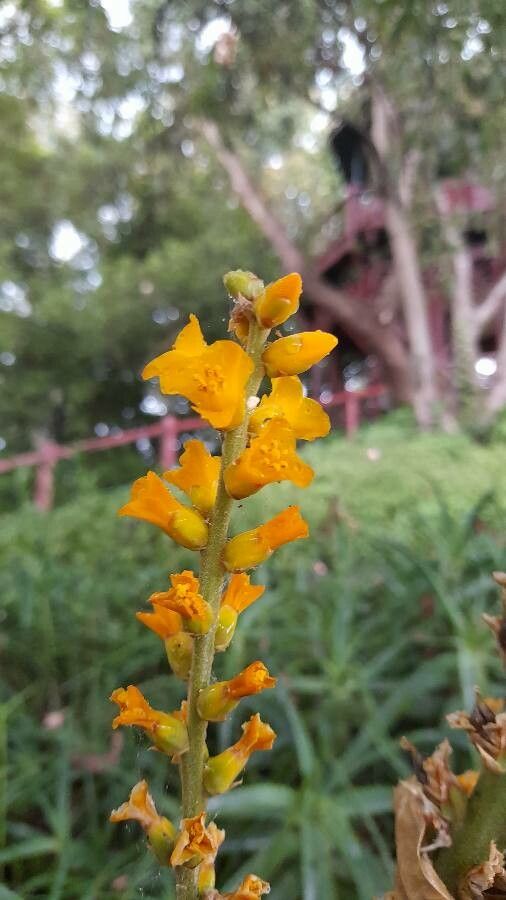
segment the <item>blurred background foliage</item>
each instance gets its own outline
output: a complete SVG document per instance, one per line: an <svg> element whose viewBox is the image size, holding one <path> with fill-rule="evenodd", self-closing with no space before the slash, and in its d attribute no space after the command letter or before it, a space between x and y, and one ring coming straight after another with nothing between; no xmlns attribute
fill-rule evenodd
<svg viewBox="0 0 506 900"><path fill-rule="evenodd" d="M203 116L217 124L228 146L239 145L249 174L300 249L313 258L342 230L345 187L326 146L330 129L346 115L368 128L370 77L378 75L401 111L404 149L422 156L414 205L422 260L450 266L433 206L436 179L476 171L501 201L504 196L503 0L424 2L215 0L14 0L0 3L0 451L5 457L48 437L64 442L148 422L167 409L181 415L188 408L173 400L162 408L137 377L144 362L170 343L189 310L198 311L211 338L222 333L226 315L220 276L228 267L247 266L269 279L280 274L273 248L242 208L196 125ZM244 868L272 880L274 900L368 900L392 884L391 787L409 769L397 742L404 733L428 753L445 732L444 713L469 702L474 684L493 692L500 673L479 614L496 606L489 571L504 567L504 414L481 445L466 435L419 434L409 413L398 410L348 443L336 436L305 452L319 476L302 506L312 526L311 539L281 550L256 577L270 588L261 603L245 614L233 646L219 661L228 676L259 654L280 677L280 688L259 703L279 735L273 754L255 757L243 785L214 806L228 832L218 877L230 887ZM170 570L192 560L146 526L114 519L127 484L153 461L153 449L144 445L61 462L58 467L56 509L43 517L31 508L32 472L23 469L0 479L2 526L0 534L1 657L0 730L0 900L101 900L170 897L170 878L153 864L136 829L109 827L107 813L125 798L136 776L147 776L163 812L178 818L174 778L132 733L111 741L109 693L120 683L137 682L156 707L179 703L181 689L167 674L161 646L132 616ZM280 487L254 499L238 514L238 529L280 509L290 494ZM498 247L504 239L502 216L494 214L489 240ZM223 745L238 735L240 716L219 732ZM456 737L457 766L468 767L467 750ZM217 52L234 54L234 68L217 59Z"/></svg>
<svg viewBox="0 0 506 900"><path fill-rule="evenodd" d="M260 871L273 882L273 898L369 898L388 887L392 878L391 786L410 770L398 744L403 733L428 753L447 731L443 715L470 702L475 684L492 693L500 687L499 665L480 613L497 608L496 591L488 574L504 561L504 454L501 442L481 448L465 438L417 434L413 424L398 414L362 431L353 443L332 437L306 454L318 473L313 491L300 501L311 526L311 538L277 552L253 579L268 586L266 597L243 616L233 645L218 661L218 673L228 677L259 655L280 676L279 687L250 705L271 721L279 736L272 753L255 756L242 786L212 804L228 834L219 869L220 884L232 885L241 871ZM127 489L94 490L85 481L77 499L44 516L34 513L28 502L13 516L4 516L0 545L0 588L2 599L2 781L0 787L0 834L9 839L0 854L9 890L0 897L47 897L77 900L171 896L171 878L154 865L136 828L108 826L107 813L126 796L135 778L147 776L161 809L178 818L176 773L159 765L142 738L131 733L111 739L109 694L118 684L137 683L155 706L175 708L183 690L168 674L161 643L133 618L151 590L162 589L167 572L192 564L192 556L146 525L114 518ZM279 510L293 494L283 488L271 488L236 512L235 527L241 530ZM214 734L221 747L236 739L248 703ZM472 763L464 741L452 734L458 771Z"/></svg>

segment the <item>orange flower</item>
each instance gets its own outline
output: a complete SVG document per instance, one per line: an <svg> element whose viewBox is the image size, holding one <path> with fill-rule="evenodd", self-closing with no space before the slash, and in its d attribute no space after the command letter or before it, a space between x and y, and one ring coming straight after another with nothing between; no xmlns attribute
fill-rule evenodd
<svg viewBox="0 0 506 900"><path fill-rule="evenodd" d="M238 615L259 598L265 592L265 586L251 585L249 576L241 572L232 576L226 589L222 596L215 635L215 649L220 652L226 650L232 640L238 620Z"/></svg>
<svg viewBox="0 0 506 900"><path fill-rule="evenodd" d="M308 536L308 527L297 506L290 506L266 523L251 530L240 534L229 540L225 546L223 561L225 568L232 572L239 572L258 565L269 557L274 550L286 543Z"/></svg>
<svg viewBox="0 0 506 900"><path fill-rule="evenodd" d="M235 891L227 893L223 895L224 900L257 900L262 896L270 893L270 886L268 882L264 881L255 875L251 874L246 876L241 884Z"/></svg>
<svg viewBox="0 0 506 900"><path fill-rule="evenodd" d="M186 507L174 498L170 491L166 488L161 479L154 472L150 471L146 475L136 480L132 486L130 501L117 512L119 516L129 516L150 522L160 528L175 541L185 547L194 550L201 549L207 544L208 534L207 524L197 512Z"/></svg>
<svg viewBox="0 0 506 900"><path fill-rule="evenodd" d="M228 494L236 499L242 499L255 493L262 487L270 483L288 480L300 487L307 487L314 475L312 468L303 462L296 454L296 439L294 433L286 420L281 418L275 418L270 420L252 440L249 447L245 449L238 459L226 468L224 475L225 484Z"/></svg>
<svg viewBox="0 0 506 900"><path fill-rule="evenodd" d="M264 290L254 301L254 309L258 323L261 327L270 329L283 323L298 310L300 295L302 291L302 279L298 273L291 273L267 285Z"/></svg>
<svg viewBox="0 0 506 900"><path fill-rule="evenodd" d="M205 811L192 818L181 819L181 827L171 857L171 865L175 867L184 865L192 869L203 863L214 863L219 848L225 837L225 832L217 828L216 824L212 821L206 828L205 821Z"/></svg>
<svg viewBox="0 0 506 900"><path fill-rule="evenodd" d="M204 517L208 517L213 508L216 496L220 469L220 458L212 456L203 443L197 440L189 440L184 445L184 451L180 458L180 468L163 473L163 478L171 484L175 485L187 494L192 504Z"/></svg>
<svg viewBox="0 0 506 900"><path fill-rule="evenodd" d="M154 605L154 612L145 612L141 611L136 613L136 618L161 638L164 640L178 633L182 627L181 615L171 610L158 605Z"/></svg>
<svg viewBox="0 0 506 900"><path fill-rule="evenodd" d="M151 707L139 689L130 684L126 689L122 688L116 689L109 698L119 706L120 712L114 719L112 724L113 730L122 725L129 726L136 726L142 728L151 739L156 748L169 755L184 753L188 748L188 737L184 712L178 711L171 714L156 710Z"/></svg>
<svg viewBox="0 0 506 900"><path fill-rule="evenodd" d="M145 368L142 374L143 379L159 376L161 391L166 394L181 394L190 401L194 410L217 429L228 430L240 424L244 417L245 401L245 387L254 367L252 360L238 344L232 341L220 340L208 345L204 340L198 319L192 314L188 323L180 333L172 349L153 360Z"/></svg>
<svg viewBox="0 0 506 900"><path fill-rule="evenodd" d="M148 791L147 781L142 780L133 787L128 801L122 804L119 808L112 811L110 815L110 821L114 823L130 820L135 820L139 822L146 833L150 844L160 863L167 865L170 853L173 847L176 834L176 830L173 824L165 817L158 814L152 797Z"/></svg>
<svg viewBox="0 0 506 900"><path fill-rule="evenodd" d="M276 735L272 728L261 720L259 714L255 714L242 727L243 735L236 743L215 757L209 758L206 764L204 778L204 785L208 794L213 795L222 793L228 790L247 763L252 752L268 750L272 748Z"/></svg>
<svg viewBox="0 0 506 900"><path fill-rule="evenodd" d="M226 717L238 704L239 700L275 686L276 678L270 676L268 670L261 661L256 661L230 680L215 683L200 691L198 702L198 711L201 718L210 721L223 721Z"/></svg>
<svg viewBox="0 0 506 900"><path fill-rule="evenodd" d="M264 352L262 357L267 374L270 377L297 375L305 371L328 355L337 344L337 338L331 334L318 330L309 332L305 332L281 338L270 344Z"/></svg>
<svg viewBox="0 0 506 900"><path fill-rule="evenodd" d="M267 421L280 417L285 418L294 432L296 438L312 441L317 438L326 436L330 430L330 421L328 415L315 400L304 397L302 384L299 378L295 376L286 376L273 379L271 393L262 397L260 404L252 413L249 423L249 430L257 434Z"/></svg>
<svg viewBox="0 0 506 900"><path fill-rule="evenodd" d="M163 592L155 592L148 600L156 606L160 606L175 612L180 616L185 630L195 634L206 634L210 627L213 619L212 609L199 593L199 581L190 570L186 570L181 573L169 575L172 586L170 590Z"/></svg>

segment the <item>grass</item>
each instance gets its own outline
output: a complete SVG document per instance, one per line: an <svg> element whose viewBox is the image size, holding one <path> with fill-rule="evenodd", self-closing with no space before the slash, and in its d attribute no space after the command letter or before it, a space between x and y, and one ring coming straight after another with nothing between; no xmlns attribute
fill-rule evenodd
<svg viewBox="0 0 506 900"><path fill-rule="evenodd" d="M395 416L362 432L352 444L333 438L306 453L319 474L314 489L301 504L313 528L310 539L282 549L254 577L269 586L264 599L245 613L231 649L219 659L225 678L259 656L280 679L277 689L243 704L210 747L212 753L238 736L241 721L258 708L279 734L273 752L254 756L243 785L211 803L227 833L220 866L219 884L231 888L243 871L255 871L273 882L272 900L368 900L392 884L391 787L409 768L397 742L403 733L428 752L445 732L444 713L469 701L475 683L492 692L499 676L489 634L480 622L481 611L495 609L496 595L488 573L504 566L504 539L497 533L503 516L506 476L501 445L478 446L461 437L417 436ZM122 488L83 493L45 517L27 507L1 520L0 555L2 688L0 710L0 863L6 876L0 899L97 900L172 899L171 878L151 861L137 828L108 825L107 812L125 799L135 779L147 776L161 811L177 819L176 778L168 765L132 732L125 732L121 745L111 743L109 694L118 684L137 683L156 707L175 708L181 698L180 684L167 675L161 644L132 616L152 590L163 588L167 572L195 562L190 553L176 548L149 526L114 518L126 491ZM293 501L293 492L280 486L252 499L238 514L239 531ZM464 743L452 737L460 764L469 765Z"/></svg>

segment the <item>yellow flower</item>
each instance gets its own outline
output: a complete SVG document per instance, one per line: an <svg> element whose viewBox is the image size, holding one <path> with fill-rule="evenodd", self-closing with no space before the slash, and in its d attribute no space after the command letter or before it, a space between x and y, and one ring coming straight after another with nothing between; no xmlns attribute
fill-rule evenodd
<svg viewBox="0 0 506 900"><path fill-rule="evenodd" d="M302 291L302 279L298 273L291 273L267 285L264 290L254 301L254 309L258 324L264 328L270 329L283 323L298 310L300 295Z"/></svg>
<svg viewBox="0 0 506 900"><path fill-rule="evenodd" d="M174 825L165 817L158 814L153 799L148 790L147 782L143 779L133 787L128 801L122 804L119 808L112 811L110 815L110 821L114 823L130 820L135 820L140 823L148 838L150 845L161 864L168 865L169 855L173 848L176 832Z"/></svg>
<svg viewBox="0 0 506 900"><path fill-rule="evenodd" d="M253 752L271 749L275 739L276 735L272 728L261 720L260 715L256 714L242 726L243 735L236 743L215 757L209 758L205 766L204 785L208 794L213 795L222 793L228 790L247 763L249 758Z"/></svg>
<svg viewBox="0 0 506 900"><path fill-rule="evenodd" d="M226 650L233 637L237 623L238 615L259 598L265 592L265 586L251 585L249 576L241 572L232 576L226 589L222 596L215 635L215 649L220 652Z"/></svg>
<svg viewBox="0 0 506 900"><path fill-rule="evenodd" d="M285 419L276 418L269 421L262 429L259 435L253 438L248 448L230 465L226 469L224 475L225 486L229 495L236 499L242 499L255 493L267 484L288 480L300 487L306 487L314 476L314 471L297 456L295 435Z"/></svg>
<svg viewBox="0 0 506 900"><path fill-rule="evenodd" d="M282 376L298 375L320 361L334 349L338 341L334 335L317 330L292 335L278 339L268 346L264 352L262 358L267 374L271 378Z"/></svg>
<svg viewBox="0 0 506 900"><path fill-rule="evenodd" d="M116 689L109 698L119 706L120 712L114 719L112 725L113 729L122 726L136 726L142 728L158 749L167 754L182 754L188 749L188 736L185 721L185 711L177 711L170 714L151 708L141 691L133 685L129 685L126 689L122 688Z"/></svg>
<svg viewBox="0 0 506 900"><path fill-rule="evenodd" d="M188 441L184 445L184 452L180 455L180 469L166 471L162 476L166 481L178 487L187 494L192 504L204 517L208 517L213 508L216 497L220 468L220 458L212 456L202 442L193 439Z"/></svg>
<svg viewBox="0 0 506 900"><path fill-rule="evenodd" d="M119 516L129 516L150 522L160 528L175 541L186 548L194 550L201 549L207 544L208 534L208 526L199 513L186 507L174 498L156 473L149 471L146 475L136 480L132 486L130 501L117 512Z"/></svg>
<svg viewBox="0 0 506 900"><path fill-rule="evenodd" d="M257 434L267 421L280 417L285 418L293 430L296 438L312 441L317 438L326 436L330 430L330 421L328 415L315 400L304 397L302 384L299 378L295 376L287 376L272 379L272 392L262 397L260 404L252 413L249 423L249 430Z"/></svg>
<svg viewBox="0 0 506 900"><path fill-rule="evenodd" d="M141 611L136 613L136 618L161 638L164 640L178 633L182 627L181 615L171 610L158 605L154 605L154 612L145 612Z"/></svg>
<svg viewBox="0 0 506 900"><path fill-rule="evenodd" d="M181 573L169 575L172 586L169 591L153 593L149 599L152 604L171 610L180 616L185 630L195 634L206 634L210 627L213 617L211 608L199 592L199 581L190 570L186 570Z"/></svg>
<svg viewBox="0 0 506 900"><path fill-rule="evenodd" d="M224 565L227 570L233 572L239 572L258 565L269 557L274 550L286 543L308 536L308 527L297 506L290 506L266 523L251 530L240 534L229 540L225 547L223 558Z"/></svg>
<svg viewBox="0 0 506 900"><path fill-rule="evenodd" d="M261 661L255 661L231 680L217 682L201 690L198 699L198 711L201 718L210 721L223 721L227 716L238 704L239 700L275 686L276 678L270 676L268 670Z"/></svg>
<svg viewBox="0 0 506 900"><path fill-rule="evenodd" d="M270 893L270 887L269 883L252 874L248 874L244 879L240 886L232 892L229 892L223 895L223 900L257 900L262 896Z"/></svg>
<svg viewBox="0 0 506 900"><path fill-rule="evenodd" d="M225 832L217 828L216 824L212 821L206 828L205 821L205 811L194 817L181 820L181 827L171 857L171 865L175 867L184 865L192 869L203 863L214 863L219 848L225 837Z"/></svg>
<svg viewBox="0 0 506 900"><path fill-rule="evenodd" d="M248 379L254 368L252 360L238 344L232 341L220 340L208 345L204 340L197 317L190 314L190 320L180 333L172 349L156 358L147 365L142 374L143 379L159 376L161 391L166 394L181 394L190 401L194 410L217 429L228 430L236 427L243 420L245 408L245 389Z"/></svg>

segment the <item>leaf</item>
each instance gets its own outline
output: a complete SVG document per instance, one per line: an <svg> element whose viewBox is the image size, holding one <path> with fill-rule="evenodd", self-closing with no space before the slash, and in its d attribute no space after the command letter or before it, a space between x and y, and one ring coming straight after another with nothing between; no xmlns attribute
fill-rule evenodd
<svg viewBox="0 0 506 900"><path fill-rule="evenodd" d="M211 798L208 804L208 808L211 813L219 812L220 815L235 819L267 818L272 819L285 819L289 810L293 805L297 795L295 791L289 787L279 784L259 784L237 788L224 795Z"/></svg>
<svg viewBox="0 0 506 900"><path fill-rule="evenodd" d="M0 852L0 865L8 864L14 861L40 855L57 853L60 848L59 842L56 838L40 836L23 842L12 847L8 847Z"/></svg>

